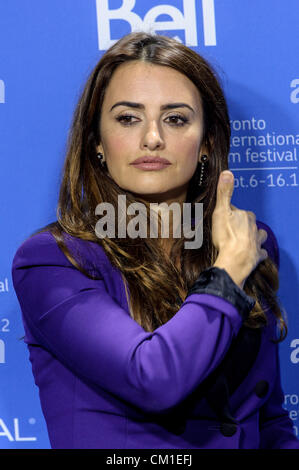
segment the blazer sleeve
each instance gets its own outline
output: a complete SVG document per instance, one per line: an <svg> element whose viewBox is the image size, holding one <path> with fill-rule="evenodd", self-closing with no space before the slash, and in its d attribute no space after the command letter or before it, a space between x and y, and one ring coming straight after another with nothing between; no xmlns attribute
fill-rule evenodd
<svg viewBox="0 0 299 470"><path fill-rule="evenodd" d="M289 417L288 411L283 408L284 396L281 384L279 349L278 344L275 345L276 365L277 372L274 387L269 397L263 406L261 406L259 423L260 429L260 448L265 449L288 449L299 449L299 441L294 433L292 421ZM279 251L277 240L272 230L266 225L260 222L259 223L259 228L264 228L268 234L268 238L265 246L269 254L279 269L280 264Z"/></svg>
<svg viewBox="0 0 299 470"><path fill-rule="evenodd" d="M152 332L146 332L114 299L107 291L104 280L91 280L72 265L58 246L52 234L45 232L27 239L19 248L13 258L12 273L13 283L21 308L23 317L36 341L78 376L149 413L163 413L180 402L207 377L221 361L242 324L243 319L235 305L230 301L217 295L196 292L188 296L178 311L169 321Z"/></svg>

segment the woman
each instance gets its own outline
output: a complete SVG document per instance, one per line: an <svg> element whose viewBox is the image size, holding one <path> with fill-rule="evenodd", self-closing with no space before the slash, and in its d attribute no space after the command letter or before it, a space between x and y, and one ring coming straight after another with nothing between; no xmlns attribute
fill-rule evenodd
<svg viewBox="0 0 299 470"><path fill-rule="evenodd" d="M35 233L20 246L13 260L13 283L20 303L30 357L52 448L299 448L288 414L283 408L277 343L285 337L286 327L277 299L279 254L275 236L267 225L256 221L253 213L238 209L230 204L233 188L233 175L228 169L230 130L226 103L215 74L206 61L192 50L170 38L142 33L133 33L121 39L107 51L91 73L75 111L62 180L56 222ZM159 237L134 237L117 230L115 235L105 237L97 229L103 203L110 203L115 210L115 220L124 220L128 229L132 218L125 208L137 201L146 208L145 225L149 223L151 203L162 203L192 206L192 229L197 223L195 205L203 202L203 245L194 249L185 248L186 234L177 237L173 227L168 237L163 238L161 230L169 213L165 207L159 220ZM124 209L118 205L120 195L127 196ZM276 338L276 324L280 327L280 337Z"/></svg>

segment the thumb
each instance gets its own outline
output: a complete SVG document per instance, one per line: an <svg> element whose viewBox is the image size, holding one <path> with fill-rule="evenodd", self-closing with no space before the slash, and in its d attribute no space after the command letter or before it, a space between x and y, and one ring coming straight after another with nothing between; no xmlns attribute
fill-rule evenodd
<svg viewBox="0 0 299 470"><path fill-rule="evenodd" d="M228 170L223 170L220 174L217 187L217 197L216 206L220 206L229 210L231 208L230 205L231 200L234 188L234 176L232 172Z"/></svg>

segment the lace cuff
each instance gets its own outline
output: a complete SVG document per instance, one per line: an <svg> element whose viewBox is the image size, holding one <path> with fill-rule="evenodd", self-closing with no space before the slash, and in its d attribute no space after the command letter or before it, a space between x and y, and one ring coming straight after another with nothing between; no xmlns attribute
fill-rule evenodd
<svg viewBox="0 0 299 470"><path fill-rule="evenodd" d="M225 270L217 267L211 267L204 270L200 275L188 292L187 297L192 294L197 293L212 294L227 300L235 306L242 317L243 321L246 320L255 304L255 299L249 296L236 284Z"/></svg>

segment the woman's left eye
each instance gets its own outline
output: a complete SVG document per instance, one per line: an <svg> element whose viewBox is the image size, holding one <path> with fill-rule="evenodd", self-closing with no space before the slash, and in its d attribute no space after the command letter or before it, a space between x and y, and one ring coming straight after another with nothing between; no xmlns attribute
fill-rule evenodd
<svg viewBox="0 0 299 470"><path fill-rule="evenodd" d="M189 120L185 117L178 115L170 115L172 116L168 116L165 120L170 120L168 121L170 125L179 126L184 126L188 121Z"/></svg>

